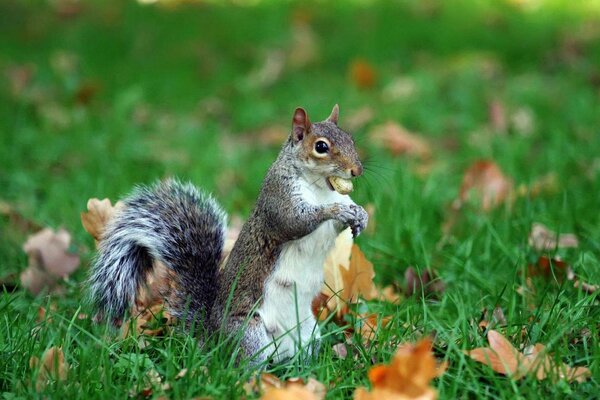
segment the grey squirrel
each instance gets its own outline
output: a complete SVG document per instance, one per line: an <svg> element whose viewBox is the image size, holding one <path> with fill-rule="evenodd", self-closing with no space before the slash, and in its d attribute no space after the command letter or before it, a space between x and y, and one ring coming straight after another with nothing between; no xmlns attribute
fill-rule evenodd
<svg viewBox="0 0 600 400"><path fill-rule="evenodd" d="M102 314L114 318L120 318L128 310L156 260L165 264L171 282L165 295L170 313L191 323L200 323L208 333L223 329L228 333L243 332L240 343L243 356L258 364L271 359L278 363L302 351L302 355L311 355L318 349L319 329L311 309L311 302L323 285L323 263L338 234L349 226L356 237L367 226L368 216L364 209L353 202L347 194L353 188L350 179L362 175L363 169L351 135L338 128L339 107L335 105L329 117L324 121L312 124L304 109L298 108L294 111L291 134L265 177L255 208L244 225L224 266L220 269L226 226L226 215L213 198L199 191L192 185L169 180L135 190L124 202L124 206L109 223L99 244L98 254L92 266L89 283L91 297Z"/></svg>

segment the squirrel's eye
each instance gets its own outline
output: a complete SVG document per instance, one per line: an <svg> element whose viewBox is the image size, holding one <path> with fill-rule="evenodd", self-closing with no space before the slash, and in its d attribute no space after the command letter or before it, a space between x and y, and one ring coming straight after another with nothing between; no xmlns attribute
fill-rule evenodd
<svg viewBox="0 0 600 400"><path fill-rule="evenodd" d="M320 154L324 154L328 152L329 151L329 147L327 143L321 140L319 141L317 141L315 145L315 151Z"/></svg>

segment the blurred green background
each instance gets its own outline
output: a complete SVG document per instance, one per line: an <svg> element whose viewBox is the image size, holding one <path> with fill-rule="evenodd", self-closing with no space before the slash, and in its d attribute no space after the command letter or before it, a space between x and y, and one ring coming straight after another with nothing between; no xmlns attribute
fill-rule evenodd
<svg viewBox="0 0 600 400"><path fill-rule="evenodd" d="M87 265L93 254L93 240L83 231L79 214L90 197L118 199L135 185L174 175L210 190L231 214L245 217L252 207L263 177L288 132L294 107L303 106L314 122L326 118L335 102L340 104L340 126L353 133L367 169L353 196L359 204L374 204L376 229L357 241L374 264L378 283L404 285L404 269L435 267L448 287L441 304L402 303L401 316L426 332L435 329L447 342L465 346L459 339L481 307L504 304L512 327L530 324L530 340L553 340L559 356L575 355L598 375L598 352L561 343L570 327L592 326L597 335L598 302L577 311L571 305L589 300L579 290L556 288L562 307L545 303L554 292L539 291L539 315L520 303L513 290L519 283L518 272L538 256L526 244L532 222L540 221L561 232L575 232L580 239L580 249L556 252L570 261L580 276L596 284L600 278L600 1L521 0L273 1L151 1L2 0L0 6L0 200L14 208L23 219L40 226L65 227L74 234L74 246ZM464 172L477 159L492 159L518 187L532 187L545 179L553 183L534 196L520 196L511 207L501 207L489 213L467 208L453 227L450 240L441 241L450 203L457 197ZM0 269L3 275L22 270L28 262L20 246L33 229L4 215L0 219ZM398 155L374 139L376 131L390 121L425 141L427 150ZM479 376L465 377L461 368L440 385L443 397L451 398L478 390ZM29 313L37 300L20 294L17 311ZM546 389L530 384L531 393L565 395L565 387ZM72 287L71 306L76 308L80 299L79 287ZM24 374L27 355L12 378ZM25 325L7 334L16 337L29 328ZM84 279L85 267L75 277L76 283Z"/></svg>

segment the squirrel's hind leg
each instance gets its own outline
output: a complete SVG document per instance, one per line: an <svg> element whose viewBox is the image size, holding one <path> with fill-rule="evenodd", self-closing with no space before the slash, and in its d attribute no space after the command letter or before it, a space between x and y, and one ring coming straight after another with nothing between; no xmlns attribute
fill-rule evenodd
<svg viewBox="0 0 600 400"><path fill-rule="evenodd" d="M241 357L247 360L252 367L266 366L270 357L275 350L272 338L268 334L262 319L259 315L250 318L244 317L230 317L227 326L227 332L235 338L239 338L239 344L241 348L241 353L238 357L239 362ZM237 335L242 335L241 338Z"/></svg>

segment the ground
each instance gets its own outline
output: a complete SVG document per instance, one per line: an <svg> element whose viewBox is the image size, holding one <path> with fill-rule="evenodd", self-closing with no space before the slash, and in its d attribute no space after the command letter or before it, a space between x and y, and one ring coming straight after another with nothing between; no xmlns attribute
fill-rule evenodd
<svg viewBox="0 0 600 400"><path fill-rule="evenodd" d="M331 322L321 327L325 338L318 358L308 363L294 362L270 370L279 377L313 377L328 385L328 398L350 398L356 387L368 385L367 370L374 364L388 361L398 344L432 335L436 357L449 363L448 371L432 383L442 398L592 398L600 381L599 307L596 293L581 291L565 278L534 276L527 286L528 268L543 254L527 243L532 224L539 221L555 231L576 233L579 247L547 250L545 255L564 259L582 282L600 283L600 28L600 10L593 2L539 1L458 1L453 7L437 1L353 1L341 4L321 2L195 2L142 5L134 2L8 1L0 4L0 199L20 217L0 216L0 267L5 289L0 294L0 389L6 399L31 397L36 390L29 360L52 346L61 346L71 367L67 380L41 389L49 397L122 398L144 387L147 369L155 369L171 384L168 397L239 397L245 392L241 385L256 371L232 364L227 346L198 347L194 339L176 330L163 337L151 337L146 348L86 318L78 320L79 313L91 315L82 284L94 252L94 242L81 226L80 215L90 197L118 199L135 185L174 175L212 191L232 216L247 217L267 168L275 157L296 106L304 106L313 121L326 118L335 102L340 104L340 126L352 131L365 164L366 174L356 182L355 202L374 205L376 227L356 242L374 264L377 284L405 288L405 269L435 270L446 290L403 297L396 305L372 302L360 306L393 318L370 343L352 345L353 356L340 360L331 347L345 339L341 328ZM497 327L518 347L543 342L556 358L572 365L588 366L593 376L583 384L527 378L515 382L469 359L462 351L485 344L485 330L477 326L483 309L502 308L507 321ZM65 282L63 296L34 296L8 282L28 265L21 244L39 227L65 228L73 234L72 250L82 256L82 267ZM513 181L516 195L486 212L472 200L454 215L452 209L466 169L482 158L493 162ZM425 150L396 155L372 138L373 130L390 121L428 141ZM40 320L37 309L56 307ZM173 378L184 367L191 372L180 380Z"/></svg>

